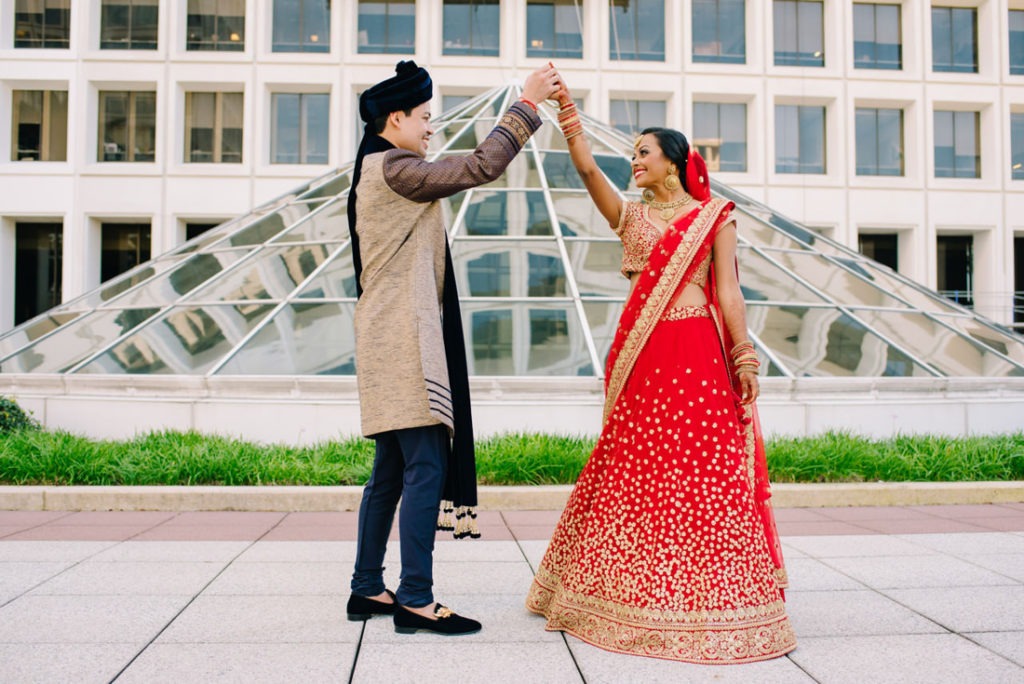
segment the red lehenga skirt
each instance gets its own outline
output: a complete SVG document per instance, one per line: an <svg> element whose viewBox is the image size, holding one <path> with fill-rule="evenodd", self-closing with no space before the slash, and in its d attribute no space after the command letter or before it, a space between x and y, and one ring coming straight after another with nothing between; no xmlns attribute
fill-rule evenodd
<svg viewBox="0 0 1024 684"><path fill-rule="evenodd" d="M795 649L796 641L784 608L785 575L771 560L763 522L756 509L749 460L715 325L703 306L669 310L654 329L617 401L560 519L528 595L527 609L547 617L547 630L561 630L606 650L697 663L744 663L774 658Z"/></svg>

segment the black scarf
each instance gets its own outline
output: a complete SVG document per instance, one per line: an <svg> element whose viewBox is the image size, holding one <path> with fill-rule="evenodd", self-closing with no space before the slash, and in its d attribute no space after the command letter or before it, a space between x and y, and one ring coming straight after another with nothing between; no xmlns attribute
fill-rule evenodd
<svg viewBox="0 0 1024 684"><path fill-rule="evenodd" d="M454 430L453 443L447 455L447 472L443 495L445 511L439 519L439 527L451 530L450 515L453 506L457 520L454 527L456 536L479 536L475 524L469 524L476 514L468 508L477 506L475 457L467 359L457 287L449 243L445 235L446 255L442 302L442 318L443 340L454 414ZM372 121L366 124L357 154L347 208L356 280L357 297L362 295L361 277L362 267L357 228L356 201L363 159L367 155L396 148L393 144L376 133Z"/></svg>

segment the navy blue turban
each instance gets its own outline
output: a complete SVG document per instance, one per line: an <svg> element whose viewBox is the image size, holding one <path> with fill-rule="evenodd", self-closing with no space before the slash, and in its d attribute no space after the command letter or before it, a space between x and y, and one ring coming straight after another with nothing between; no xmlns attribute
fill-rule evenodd
<svg viewBox="0 0 1024 684"><path fill-rule="evenodd" d="M367 90L360 96L359 111L361 119L366 123L371 123L380 117L399 111L409 110L432 99L432 81L428 72L413 61L399 61L396 67L396 75L375 85Z"/></svg>

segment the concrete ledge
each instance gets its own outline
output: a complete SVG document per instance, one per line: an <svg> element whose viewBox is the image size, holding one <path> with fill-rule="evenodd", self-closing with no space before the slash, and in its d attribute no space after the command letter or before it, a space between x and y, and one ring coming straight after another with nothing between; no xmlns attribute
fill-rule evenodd
<svg viewBox="0 0 1024 684"><path fill-rule="evenodd" d="M174 511L357 511L363 488L352 486L323 487L309 486L247 486L229 487L207 486L114 486L0 486L0 510L52 511L149 510ZM773 485L773 503L778 508L980 504L1024 502L1024 481L1006 482L781 484ZM481 486L479 492L480 508L486 510L559 510L564 507L572 488L568 485L552 486Z"/></svg>

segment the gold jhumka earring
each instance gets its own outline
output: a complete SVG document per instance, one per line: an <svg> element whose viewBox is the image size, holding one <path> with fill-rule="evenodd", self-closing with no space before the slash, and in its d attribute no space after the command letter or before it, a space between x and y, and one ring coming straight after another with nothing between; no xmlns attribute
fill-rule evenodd
<svg viewBox="0 0 1024 684"><path fill-rule="evenodd" d="M675 192L681 185L677 167L673 164L670 168L670 172L663 182L666 189L670 192Z"/></svg>

